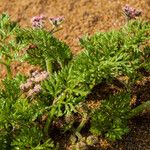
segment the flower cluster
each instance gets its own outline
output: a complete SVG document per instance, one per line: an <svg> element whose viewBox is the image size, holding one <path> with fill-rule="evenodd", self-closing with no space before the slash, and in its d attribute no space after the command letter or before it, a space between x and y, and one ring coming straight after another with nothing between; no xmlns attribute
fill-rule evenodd
<svg viewBox="0 0 150 150"><path fill-rule="evenodd" d="M59 17L55 17L49 18L50 23L55 27L57 27L64 21L64 17L62 16L57 16Z"/></svg>
<svg viewBox="0 0 150 150"><path fill-rule="evenodd" d="M126 15L129 20L134 19L136 19L136 17L140 16L142 12L141 11L129 6L130 5L125 5L125 7L123 7L123 11L125 15Z"/></svg>
<svg viewBox="0 0 150 150"><path fill-rule="evenodd" d="M32 73L30 78L26 80L28 81L27 82L23 84L20 85L20 89L24 92L27 92L27 96L30 97L34 95L39 93L41 91L41 87L40 82L44 80L48 77L48 73L46 71L38 72L40 71L36 71Z"/></svg>
<svg viewBox="0 0 150 150"><path fill-rule="evenodd" d="M31 20L33 29L34 28L43 28L44 26L44 21L46 17L42 15L38 16L34 16ZM49 18L50 23L54 26L52 27L56 27L60 26L64 19L64 17L63 16L59 16L57 17L53 17Z"/></svg>
<svg viewBox="0 0 150 150"><path fill-rule="evenodd" d="M38 16L34 16L31 20L33 28L43 28L44 24L43 25L45 17L42 15Z"/></svg>

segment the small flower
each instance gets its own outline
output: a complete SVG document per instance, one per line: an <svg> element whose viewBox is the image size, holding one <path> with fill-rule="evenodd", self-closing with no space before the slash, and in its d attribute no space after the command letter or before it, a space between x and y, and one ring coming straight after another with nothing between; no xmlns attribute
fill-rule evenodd
<svg viewBox="0 0 150 150"><path fill-rule="evenodd" d="M64 17L63 16L59 16L57 17L49 18L50 23L55 27L58 27L61 23L62 25L63 20L64 22Z"/></svg>
<svg viewBox="0 0 150 150"><path fill-rule="evenodd" d="M34 77L39 74L39 71L37 70L33 72L32 72L31 76Z"/></svg>
<svg viewBox="0 0 150 150"><path fill-rule="evenodd" d="M31 87L32 89L33 83L32 81L31 81L26 81L28 82L20 85L20 89L23 91L28 91Z"/></svg>
<svg viewBox="0 0 150 150"><path fill-rule="evenodd" d="M44 80L48 77L48 73L45 71L38 73L34 76L34 82L38 83Z"/></svg>
<svg viewBox="0 0 150 150"><path fill-rule="evenodd" d="M34 90L32 89L30 89L27 94L28 98L29 97L33 96L34 92Z"/></svg>
<svg viewBox="0 0 150 150"><path fill-rule="evenodd" d="M35 83L39 83L43 80L42 76L39 75L35 77L34 80Z"/></svg>
<svg viewBox="0 0 150 150"><path fill-rule="evenodd" d="M47 71L42 71L44 72L41 72L42 77L43 75L43 80L47 78L49 75Z"/></svg>
<svg viewBox="0 0 150 150"><path fill-rule="evenodd" d="M27 79L27 82L23 84L20 85L20 89L27 94L28 98L29 97L33 96L39 93L42 89L41 84L40 86L40 82L44 80L49 76L47 71L39 71L37 70L31 73L31 77Z"/></svg>
<svg viewBox="0 0 150 150"><path fill-rule="evenodd" d="M42 15L38 16L34 16L31 20L33 28L42 28L43 26L43 24L45 17Z"/></svg>
<svg viewBox="0 0 150 150"><path fill-rule="evenodd" d="M33 89L33 90L35 93L39 93L41 90L42 89L40 84L36 84Z"/></svg>
<svg viewBox="0 0 150 150"><path fill-rule="evenodd" d="M136 19L136 17L140 16L142 12L143 11L137 10L135 8L128 6L130 5L125 5L125 7L123 7L124 14L127 16L129 20L134 19Z"/></svg>
<svg viewBox="0 0 150 150"><path fill-rule="evenodd" d="M31 89L27 92L27 96L30 97L34 96L34 95L39 93L41 90L42 89L40 85L38 84L36 84L33 89Z"/></svg>

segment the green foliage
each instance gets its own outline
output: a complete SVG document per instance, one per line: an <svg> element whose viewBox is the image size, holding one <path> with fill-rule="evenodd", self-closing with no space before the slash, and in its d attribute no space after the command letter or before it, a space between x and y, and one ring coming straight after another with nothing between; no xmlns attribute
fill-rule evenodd
<svg viewBox="0 0 150 150"><path fill-rule="evenodd" d="M20 133L18 137L17 135L17 137L12 143L13 148L14 146L14 150L20 149L21 150L31 149L32 150L44 150L48 149L51 150L53 147L54 146L53 141L50 140L50 139L45 142L46 143L40 144L39 142L43 140L43 135L42 130L35 126L30 128L26 127L22 128Z"/></svg>
<svg viewBox="0 0 150 150"><path fill-rule="evenodd" d="M131 100L131 96L129 93L125 93L124 92L111 96L107 99L103 101L102 100L101 106L97 109L93 110L91 113L91 126L90 130L93 134L98 135L105 135L105 137L112 141L114 141L122 139L123 136L129 132L128 124L129 120L130 119L135 116L142 112L142 111L150 108L150 101L148 101L133 109L131 109L131 105L130 104Z"/></svg>
<svg viewBox="0 0 150 150"><path fill-rule="evenodd" d="M114 31L103 33L99 33L91 37L87 37L84 39L80 39L81 43L86 49L78 55L70 62L68 66L63 69L59 72L53 75L50 80L45 81L43 88L46 91L53 97L53 106L57 105L61 111L64 110L61 114L64 115L66 111L63 106L71 103L75 106L80 102L83 102L86 96L91 90L95 85L101 82L105 79L109 81L109 80L114 78L120 75L128 75L130 79L134 78L133 73L136 74L137 70L141 66L142 62L141 55L142 57L142 49L139 48L142 44L143 39L147 40L149 36L146 34L149 28L149 24L147 23L136 22L138 23L130 22L128 29L126 26L118 31ZM137 41L138 37L142 39L138 41L138 47L136 42L131 42L129 40L130 36L132 36L133 41ZM138 27L134 35L130 34L131 30L135 30ZM60 108L60 103L62 105ZM67 109L67 111L72 111Z"/></svg>
<svg viewBox="0 0 150 150"><path fill-rule="evenodd" d="M3 80L3 83L2 88L0 91L0 131L1 129L0 136L0 149L4 149L2 150L9 149L26 149L29 145L29 148L36 149L43 149L47 147L52 147L52 144L53 145L51 141L48 142L44 141L43 138L42 129L40 129L38 123L36 123L36 119L41 116L42 113L46 111L45 105L41 102L36 101L32 103L27 99L25 98L23 94L20 90L20 83L24 82L25 78L21 76L18 76L12 80L7 78ZM47 142L45 143L41 144L40 141Z"/></svg>
<svg viewBox="0 0 150 150"><path fill-rule="evenodd" d="M7 98L11 100L15 100L19 98L20 94L20 83L24 81L25 81L25 77L20 75L17 76L17 77L12 80L13 79L6 78L2 80L2 83L0 91L0 98L4 98L5 99Z"/></svg>
<svg viewBox="0 0 150 150"><path fill-rule="evenodd" d="M147 54L144 50L144 49L149 47L147 43L146 43L150 38L149 29L150 31L150 26L149 22L132 21L127 25L125 26L118 31L112 31L104 33L98 33L94 35L91 37L85 37L84 39L80 39L81 43L81 47L82 46L91 53L97 53L101 56L99 57L106 57L106 60L107 58L116 56L119 60L119 56L121 57L120 59L120 63L123 61L128 61L126 64L123 62L124 66L124 71L122 68L123 73L131 75L134 73L136 73L136 69L141 67L143 65L142 58L144 59L147 55Z"/></svg>
<svg viewBox="0 0 150 150"><path fill-rule="evenodd" d="M0 130L1 128L0 137L0 143L1 149L8 149L8 146L10 150L11 144L10 146L12 139L11 131L12 131L14 127L13 126L14 118L12 118L13 114L13 108L12 110L13 104L19 98L20 92L19 85L20 81L19 79L13 80L11 80L7 78L3 80L3 87L1 87L0 92Z"/></svg>
<svg viewBox="0 0 150 150"><path fill-rule="evenodd" d="M16 23L12 22L7 14L2 14L0 22L0 63L6 66L7 72L8 73L6 78L2 80L2 84L0 90L0 149L6 150L9 149L29 149L33 150L42 149L44 150L57 148L56 144L50 139L52 138L50 134L51 128L57 120L62 119L63 126L60 130L64 133L68 130L77 136L79 140L82 139L81 130L85 127L87 122L89 122L91 126L90 130L93 134L100 135L105 135L107 138L112 140L121 139L129 130L127 126L129 119L133 117L149 107L149 101L133 109L132 110L130 104L131 96L128 91L130 91L131 87L140 76L143 76L138 72L142 68L148 71L149 69L149 46L148 41L150 38L149 29L150 31L150 26L149 22L131 21L118 31L115 30L102 33L97 33L92 36L87 36L79 40L84 49L81 53L72 58L72 54L69 46L55 37L52 32L42 28L33 28L21 29ZM23 55L21 60L26 61L34 65L38 65L49 73L49 78L42 82L42 91L33 97L27 97L27 95L20 90L20 84L25 83L26 77L20 76L12 76L11 69L11 62L21 57L18 50L22 50L24 48ZM105 81L110 83L121 75L126 76L130 79L127 83L123 83L127 90L110 97L102 102L100 108L91 110L86 103L86 97L92 90L94 86ZM74 118L76 116L80 118L77 122Z"/></svg>
<svg viewBox="0 0 150 150"><path fill-rule="evenodd" d="M93 111L91 117L91 127L90 131L94 134L99 135L104 135L104 133L106 137L112 140L121 139L124 134L128 133L129 129L127 127L128 119L128 115L129 115L131 110L130 103L131 97L130 99L130 94L125 93L121 93L114 96L109 97L109 99L104 100L99 108Z"/></svg>
<svg viewBox="0 0 150 150"><path fill-rule="evenodd" d="M71 60L72 56L69 46L59 40L53 36L50 32L43 29L19 29L17 32L17 37L18 43L24 44L29 47L26 54L25 60L34 65L38 65L42 67L44 69L46 69L48 64L46 64L47 62L48 61L52 63L53 71L57 71L60 68L62 68L69 62L67 61ZM32 46L35 46L33 49Z"/></svg>
<svg viewBox="0 0 150 150"><path fill-rule="evenodd" d="M56 118L70 114L74 112L80 113L76 110L76 106L80 105L80 102L84 103L86 97L90 92L95 85L102 82L104 79L109 82L113 79L121 75L125 75L129 77L128 88L130 92L130 86L134 84L136 80L139 75L138 69L144 65L143 59L145 59L146 55L143 50L147 46L146 42L149 38L148 32L150 25L146 22L132 22L128 25L118 31L114 31L103 33L97 33L91 37L87 37L84 39L80 39L80 41L85 50L78 55L70 62L68 66L64 68L59 72L52 75L50 79L44 82L43 87L44 92L52 96L52 103L48 121L47 122L47 126ZM119 101L117 103L115 108L114 101L109 104L106 100L106 104L113 109L116 108L112 115L115 119L112 125L109 121L107 126L107 119L103 125L107 127L101 131L106 134L107 137L113 140L117 139L121 139L122 135L124 135L128 130L126 122L128 121L128 118L119 118L125 116L124 112L125 113L129 113L130 108L129 101L129 97L118 97ZM120 116L115 112L121 111ZM110 121L112 119L111 116L107 116ZM95 125L92 129L96 129ZM107 133L104 132L107 128ZM93 124L97 124L95 121ZM45 129L48 130L48 127ZM98 129L97 132L100 132Z"/></svg>
<svg viewBox="0 0 150 150"><path fill-rule="evenodd" d="M19 27L16 22L13 22L11 21L9 16L5 13L3 13L0 17L0 64L4 65L6 67L7 73L9 77L12 77L12 73L10 65L11 65L11 62L19 59L19 55L18 52L22 47L22 45L18 45L15 38L15 32Z"/></svg>
<svg viewBox="0 0 150 150"><path fill-rule="evenodd" d="M0 23L0 33L1 39L6 39L8 35L12 35L15 29L16 29L17 23L16 22L12 22L10 19L9 15L5 13L3 13L0 17L1 22Z"/></svg>

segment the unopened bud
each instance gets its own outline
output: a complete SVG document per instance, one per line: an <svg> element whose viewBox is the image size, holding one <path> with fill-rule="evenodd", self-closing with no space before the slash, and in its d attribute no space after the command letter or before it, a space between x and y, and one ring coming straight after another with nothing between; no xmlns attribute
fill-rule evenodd
<svg viewBox="0 0 150 150"><path fill-rule="evenodd" d="M55 27L58 27L61 23L62 25L63 20L64 22L64 17L62 16L57 17L49 18L50 23Z"/></svg>

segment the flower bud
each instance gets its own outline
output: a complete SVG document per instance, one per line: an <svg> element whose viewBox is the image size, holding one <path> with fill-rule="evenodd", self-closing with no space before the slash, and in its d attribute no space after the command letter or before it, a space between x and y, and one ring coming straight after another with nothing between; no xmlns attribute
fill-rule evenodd
<svg viewBox="0 0 150 150"><path fill-rule="evenodd" d="M34 92L33 89L30 89L27 94L28 98L29 97L33 96Z"/></svg>
<svg viewBox="0 0 150 150"><path fill-rule="evenodd" d="M63 20L64 22L64 17L62 16L57 17L49 18L50 23L55 27L58 27L61 23L62 25Z"/></svg>
<svg viewBox="0 0 150 150"><path fill-rule="evenodd" d="M141 11L140 10L136 10L135 8L128 6L130 5L125 5L123 8L124 15L125 14L128 18L129 19L137 19L135 18L141 15Z"/></svg>
<svg viewBox="0 0 150 150"><path fill-rule="evenodd" d="M31 20L33 28L42 28L43 26L43 24L45 17L42 15L38 16L34 16Z"/></svg>
<svg viewBox="0 0 150 150"><path fill-rule="evenodd" d="M40 84L36 84L33 89L33 90L35 93L39 93L41 90L42 89Z"/></svg>
<svg viewBox="0 0 150 150"><path fill-rule="evenodd" d="M31 87L32 89L33 83L30 81L26 82L28 83L22 84L20 85L20 89L23 91L28 91Z"/></svg>

